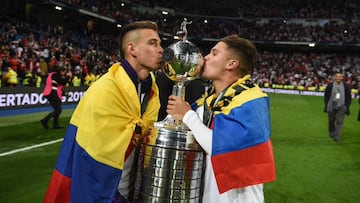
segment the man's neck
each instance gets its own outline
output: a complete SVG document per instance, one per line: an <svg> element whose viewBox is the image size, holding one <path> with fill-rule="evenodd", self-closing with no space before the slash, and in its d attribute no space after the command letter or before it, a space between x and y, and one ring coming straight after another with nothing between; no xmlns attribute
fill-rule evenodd
<svg viewBox="0 0 360 203"><path fill-rule="evenodd" d="M139 80L143 81L144 80L148 77L150 73L148 69L147 69L142 66L138 62L131 59L127 59L128 63L129 63L136 73Z"/></svg>
<svg viewBox="0 0 360 203"><path fill-rule="evenodd" d="M213 81L213 84L215 88L215 94L218 95L225 89L238 80L240 78L233 78L231 79L230 79L222 81Z"/></svg>
<svg viewBox="0 0 360 203"><path fill-rule="evenodd" d="M148 70L144 69L140 69L139 71L136 71L139 79L140 80L142 81L148 78L150 73Z"/></svg>
<svg viewBox="0 0 360 203"><path fill-rule="evenodd" d="M136 61L130 59L128 60L127 60L131 66L135 71L139 79L140 80L142 81L149 77L150 71Z"/></svg>

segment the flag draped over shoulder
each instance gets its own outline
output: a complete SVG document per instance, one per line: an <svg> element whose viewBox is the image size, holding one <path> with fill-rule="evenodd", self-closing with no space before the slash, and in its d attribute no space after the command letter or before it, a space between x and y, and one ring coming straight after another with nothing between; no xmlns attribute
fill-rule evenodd
<svg viewBox="0 0 360 203"><path fill-rule="evenodd" d="M214 112L212 148L212 155L211 159L220 194L234 188L240 188L252 185L269 182L276 179L274 157L271 140L270 141L271 130L269 110L269 98L259 87L255 86L250 88L242 84L246 81L250 79L250 75L240 79L229 87L225 93L224 97L225 99L219 102L220 110ZM236 93L239 87L244 89ZM212 98L210 98L207 102L211 101Z"/></svg>
<svg viewBox="0 0 360 203"><path fill-rule="evenodd" d="M131 142L136 124L142 128L142 133L146 133L157 119L157 113L160 106L158 95L158 89L153 78L151 94L146 110L141 117L140 104L136 90L133 83L123 68L117 63L112 66L107 73L98 80L88 89L75 110L68 127L50 183L44 198L43 202L88 202L112 202L116 192L119 183L126 158L127 151L132 142ZM153 132L151 136L156 136Z"/></svg>

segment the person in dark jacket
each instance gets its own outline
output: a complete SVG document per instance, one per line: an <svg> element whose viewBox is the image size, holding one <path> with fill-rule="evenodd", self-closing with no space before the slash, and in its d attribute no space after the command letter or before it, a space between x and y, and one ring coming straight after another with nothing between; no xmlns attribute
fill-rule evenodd
<svg viewBox="0 0 360 203"><path fill-rule="evenodd" d="M360 108L359 108L357 120L360 121ZM359 105L360 103L360 94L359 96Z"/></svg>
<svg viewBox="0 0 360 203"><path fill-rule="evenodd" d="M156 76L156 82L159 88L159 92L160 102L161 104L158 116L158 121L164 120L167 115L166 110L168 99L168 98L172 93L175 82L168 78L163 72L159 71ZM200 78L196 78L196 79L188 81L185 82L185 101L189 102L191 104L201 97L204 94L205 90L205 82Z"/></svg>
<svg viewBox="0 0 360 203"><path fill-rule="evenodd" d="M349 86L343 82L343 75L337 71L334 76L334 82L330 83L326 88L324 97L325 107L324 112L328 112L328 125L329 135L335 142L339 143L345 115L349 115L350 113L349 108L351 104L351 90Z"/></svg>
<svg viewBox="0 0 360 203"><path fill-rule="evenodd" d="M61 105L62 101L63 89L65 85L69 80L71 76L67 71L65 67L60 64L59 64L55 67L54 71L49 74L45 82L45 87L43 91L43 96L48 100L51 105L53 109L53 111L46 115L40 122L44 129L48 129L48 123L51 118L53 118L53 129L58 129L62 128L59 124L59 117L62 111L62 107Z"/></svg>

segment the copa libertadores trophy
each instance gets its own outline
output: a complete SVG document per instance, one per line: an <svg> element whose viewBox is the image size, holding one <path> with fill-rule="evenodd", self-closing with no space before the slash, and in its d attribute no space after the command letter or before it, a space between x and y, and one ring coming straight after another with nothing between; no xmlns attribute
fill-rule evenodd
<svg viewBox="0 0 360 203"><path fill-rule="evenodd" d="M135 192L134 196L135 202L150 203L163 203L167 202L178 203L196 203L202 201L203 176L205 165L205 154L195 140L190 130L180 121L169 115L162 121L154 123L154 125L158 132L155 144L142 143L139 156L135 186ZM182 27L183 29L178 32L179 40L171 45L163 51L163 59L168 63L162 70L166 76L175 82L172 94L184 98L185 96L185 82L194 79L197 66L199 62L199 48L186 39L187 34L187 30Z"/></svg>

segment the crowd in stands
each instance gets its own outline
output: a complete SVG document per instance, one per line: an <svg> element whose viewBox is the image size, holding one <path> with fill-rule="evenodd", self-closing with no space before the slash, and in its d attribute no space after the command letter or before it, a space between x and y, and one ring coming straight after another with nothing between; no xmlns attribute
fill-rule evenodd
<svg viewBox="0 0 360 203"><path fill-rule="evenodd" d="M181 4L172 0L168 5L163 1L150 1L136 0L135 4L122 6L121 1L101 0L64 0L64 1L116 19L126 24L131 21L148 19L159 23L161 31L168 33L176 33L184 15L169 15L166 22L160 14L148 13L131 8L135 5L168 7L184 13L196 13L196 16L190 16L193 23L189 25L189 37L200 38L220 38L230 34L237 34L251 40L280 41L307 41L345 43L358 43L360 39L360 23L353 20L359 17L359 3L347 1L340 5L327 4L316 8L318 1L304 5L300 4L301 1L292 0L282 1L287 3L298 2L295 7L280 5L273 3L263 4L249 3L240 0L242 7L233 8L231 3L222 3L214 0L214 4L207 4L202 6L202 2L192 1L188 4ZM62 63L72 72L75 79L68 86L88 85L105 73L110 65L120 60L120 58L115 36L110 34L90 33L84 33L78 30L66 30L60 26L56 26L37 24L30 24L21 20L2 16L0 20L0 59L0 63L2 82L1 86L36 86L41 87L46 76L56 64ZM259 52L258 64L253 70L254 79L263 87L278 87L276 85L285 85L291 88L301 87L307 89L321 90L331 79L331 75L336 71L340 71L345 74L347 82L355 89L360 88L360 54L342 54L290 52L273 52L266 51ZM344 24L329 21L324 24L305 26L301 24L290 24L282 20L269 20L262 24L252 22L252 18L263 16L273 17L342 18ZM230 16L236 13L241 18L212 18L207 25L202 24L204 17L198 14L216 16L223 15ZM16 84L10 78L9 73L15 72L17 76ZM184 6L194 4L191 9ZM227 9L236 9L236 11L229 10L223 13ZM239 1L234 2L238 5Z"/></svg>
<svg viewBox="0 0 360 203"><path fill-rule="evenodd" d="M87 8L104 15L110 14L114 17L123 11L121 9L118 14L116 10L120 8L120 4L124 2L127 4L135 5L139 5L151 8L159 7L173 9L177 13L181 13L202 16L232 17L253 18L332 18L351 19L360 17L359 4L357 0L282 0L275 1L259 0L247 1L249 0L213 0L205 2L201 1L185 0L181 1L175 0L132 0L130 1L124 0L61 0L60 1Z"/></svg>
<svg viewBox="0 0 360 203"><path fill-rule="evenodd" d="M41 87L48 73L51 72L55 65L62 65L72 72L74 77L81 79L81 84L74 81L76 85L90 85L94 74L98 78L107 71L109 64L116 62L119 58L113 51L117 49L100 49L103 47L97 45L101 40L102 35L86 37L70 30L66 31L60 26L45 26L30 24L17 19L10 18L2 16L0 19L0 48L1 46L0 54L1 82L1 86L34 86ZM110 42L106 39L103 43ZM117 43L112 42L113 46Z"/></svg>
<svg viewBox="0 0 360 203"><path fill-rule="evenodd" d="M354 0L334 1L324 1L319 0L309 1L298 0L270 1L259 0L253 1L239 0L213 1L204 3L200 1L162 1L153 1L143 0L131 1L131 4L122 4L123 1L103 0L62 0L64 1L117 20L122 23L126 24L131 21L142 19L147 19L155 21L160 25L162 31L169 33L176 33L178 27L173 25L180 25L184 17L188 17L193 23L188 27L191 31L191 37L198 38L220 38L230 34L236 33L251 40L280 41L295 41L327 43L360 43L360 2ZM154 11L154 7L175 9L175 15L168 15L164 16L161 12L144 12L144 9L136 9L134 8L147 6L149 11ZM312 21L300 21L295 19L307 19ZM258 19L264 19L268 19L265 22Z"/></svg>
<svg viewBox="0 0 360 203"><path fill-rule="evenodd" d="M336 0L279 0L275 1L259 0L254 0L250 1L246 0L215 0L206 2L186 0L182 1L172 0L168 1L162 0L136 0L130 2L135 2L140 5L145 5L149 7L157 7L170 8L174 9L178 12L190 14L210 16L222 16L233 17L254 18L324 18L344 18L348 19L360 16L360 13L358 8L359 2L355 0L344 0L340 1ZM96 3L96 0L91 1Z"/></svg>
<svg viewBox="0 0 360 203"><path fill-rule="evenodd" d="M324 91L328 83L332 82L332 75L336 72L342 72L345 76L344 80L353 88L353 93L357 93L360 89L360 55L349 55L329 54L307 53L309 54L299 53L269 52L265 51L258 55L258 65L253 70L254 79L260 86L265 87L306 90L319 91Z"/></svg>

